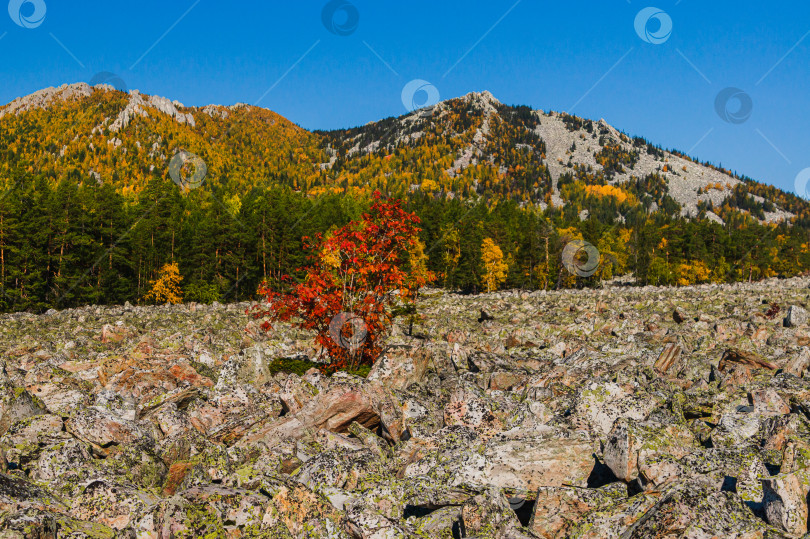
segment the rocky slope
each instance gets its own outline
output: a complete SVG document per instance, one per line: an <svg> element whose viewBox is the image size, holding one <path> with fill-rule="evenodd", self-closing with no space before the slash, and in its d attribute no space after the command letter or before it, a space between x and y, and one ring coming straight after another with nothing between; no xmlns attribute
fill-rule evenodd
<svg viewBox="0 0 810 539"><path fill-rule="evenodd" d="M245 314L248 304L145 307L87 307L41 315L0 315L0 537L344 537L367 538L422 537L624 537L799 537L807 532L810 479L810 328L806 311L810 278L763 283L679 288L610 288L596 291L510 292L465 297L431 290L420 299L424 318L409 337L396 325L386 353L365 379L342 373L327 378L314 368L300 375L278 372L279 358L319 359L308 335L282 326L264 335Z"/></svg>
<svg viewBox="0 0 810 539"><path fill-rule="evenodd" d="M734 189L743 182L728 171L697 161L683 154L658 148L639 137L629 137L602 119L594 121L559 112L507 106L498 101L489 91L471 93L459 98L441 102L398 118L391 118L352 129L326 133L327 141L349 158L381 152L392 152L402 146L420 146L432 134L465 142L453 154L453 163L445 172L450 179L477 167L495 167L500 175L520 182L518 171L533 161L541 164L532 199L543 200L541 207L563 207L569 202L561 195L560 181L564 174L588 184L604 180L608 185L623 187L632 182L654 176L664 183L665 191L680 207L679 214L686 217L698 217L700 204L719 207L734 194ZM791 220L795 215L776 204L763 212L761 221L772 223ZM720 223L724 222L716 213L708 211L707 218ZM662 199L656 198L649 209L655 211ZM755 196L751 199L760 204L766 201ZM548 181L548 186L543 183L543 175ZM550 196L544 198L548 188Z"/></svg>

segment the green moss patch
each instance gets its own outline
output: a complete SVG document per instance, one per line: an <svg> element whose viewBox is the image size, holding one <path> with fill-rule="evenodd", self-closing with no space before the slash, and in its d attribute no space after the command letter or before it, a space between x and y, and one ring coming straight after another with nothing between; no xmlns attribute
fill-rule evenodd
<svg viewBox="0 0 810 539"><path fill-rule="evenodd" d="M278 373L295 374L302 376L311 368L321 369L325 365L314 362L307 359L291 358L278 358L269 364L268 369L270 374L274 375ZM367 377L371 369L370 366L361 365L357 368L352 370L345 370L350 374L363 378Z"/></svg>

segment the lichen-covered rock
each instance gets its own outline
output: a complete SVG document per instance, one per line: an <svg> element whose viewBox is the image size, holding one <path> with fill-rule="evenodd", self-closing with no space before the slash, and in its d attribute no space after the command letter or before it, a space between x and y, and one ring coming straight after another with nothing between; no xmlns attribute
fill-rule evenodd
<svg viewBox="0 0 810 539"><path fill-rule="evenodd" d="M374 383L349 381L345 383L336 384L328 391L319 393L299 411L267 426L252 429L238 445L245 446L260 444L267 446L273 445L284 439L302 437L307 429L322 428L336 432L347 432L350 425L355 422L365 427L375 429L380 428L383 435L390 440L397 441L403 432L401 411L389 391Z"/></svg>
<svg viewBox="0 0 810 539"><path fill-rule="evenodd" d="M450 486L481 490L489 486L527 491L533 490L541 486L567 484L585 486L595 465L593 441L574 437L568 438L555 438L547 433L543 436L516 437L500 436L484 441L470 428L456 426L440 430L431 442L409 441L408 449L411 455L402 472L405 477L427 476Z"/></svg>
<svg viewBox="0 0 810 539"><path fill-rule="evenodd" d="M808 319L808 313L803 307L796 305L792 305L788 308L784 323L785 327L798 327L806 324Z"/></svg>
<svg viewBox="0 0 810 539"><path fill-rule="evenodd" d="M511 508L505 495L497 489L489 489L485 494L479 495L465 502L461 509L460 530L462 537L490 537L500 539L517 539L522 535L528 537L520 531L521 525L515 513Z"/></svg>
<svg viewBox="0 0 810 539"><path fill-rule="evenodd" d="M619 539L628 529L642 518L645 514L660 498L660 493L640 493L631 497L618 499L604 507L593 510L580 515L576 515L566 535L573 538L592 539Z"/></svg>
<svg viewBox="0 0 810 539"><path fill-rule="evenodd" d="M60 417L49 414L41 414L14 422L0 440L0 447L6 447L4 454L6 464L16 469L30 470L44 449L67 440L71 438L69 434L63 431L63 422Z"/></svg>
<svg viewBox="0 0 810 539"><path fill-rule="evenodd" d="M601 509L627 498L627 486L623 483L614 483L597 489L580 488L567 486L547 487L539 487L537 494L533 513L528 529L541 537L547 538L566 537L569 532L581 519L586 514Z"/></svg>
<svg viewBox="0 0 810 539"><path fill-rule="evenodd" d="M50 414L43 414L20 420L12 424L0 440L3 445L14 446L21 444L29 443L44 447L69 439L71 437L64 430L64 422L61 417Z"/></svg>
<svg viewBox="0 0 810 539"><path fill-rule="evenodd" d="M137 490L121 484L100 480L95 480L84 486L80 494L72 498L70 515L79 520L96 522L117 530L121 530L131 525L143 516L159 499L153 494Z"/></svg>
<svg viewBox="0 0 810 539"><path fill-rule="evenodd" d="M15 513L0 515L0 536L4 539L48 539L66 537L73 539L112 539L116 537L116 531L98 522L81 521L57 512L33 508L29 508Z"/></svg>
<svg viewBox="0 0 810 539"><path fill-rule="evenodd" d="M810 366L810 350L806 347L802 347L800 351L793 353L783 367L784 372L801 378Z"/></svg>
<svg viewBox="0 0 810 539"><path fill-rule="evenodd" d="M639 392L633 387L622 387L613 382L603 383L592 382L580 391L574 417L581 417L586 423L587 428L596 432L601 437L606 437L619 417L639 421L644 420L659 403L659 398Z"/></svg>
<svg viewBox="0 0 810 539"><path fill-rule="evenodd" d="M462 515L461 510L458 506L446 506L430 511L427 515L420 517L413 517L411 525L417 533L427 537L431 537L444 539L453 537L454 530L458 530Z"/></svg>
<svg viewBox="0 0 810 539"><path fill-rule="evenodd" d="M664 425L652 422L636 422L622 418L617 420L607 438L603 452L605 463L620 480L630 481L639 477L639 471L643 470L648 481L663 482L660 478L654 478L663 472L654 465L662 462L655 458L665 455L678 459L696 450L698 446L692 432L684 426L676 424Z"/></svg>
<svg viewBox="0 0 810 539"><path fill-rule="evenodd" d="M732 539L762 539L773 536L765 523L754 515L735 493L717 491L713 486L697 481L675 486L660 494L658 501L630 526L623 531L625 537L632 539L656 539L671 538L722 537Z"/></svg>
<svg viewBox="0 0 810 539"><path fill-rule="evenodd" d="M791 409L788 403L772 388L765 388L752 391L749 397L753 407L753 413L763 416L780 415L785 415L790 413Z"/></svg>
<svg viewBox="0 0 810 539"><path fill-rule="evenodd" d="M739 412L733 412L725 414L721 417L716 427L712 430L710 438L713 446L730 448L746 444L759 432L760 428L761 418L746 407L741 407Z"/></svg>
<svg viewBox="0 0 810 539"><path fill-rule="evenodd" d="M66 430L77 438L104 448L114 444L131 443L138 442L149 434L134 422L121 418L106 410L94 408L79 409L66 421Z"/></svg>
<svg viewBox="0 0 810 539"><path fill-rule="evenodd" d="M595 455L596 444L591 440L575 437L559 438L549 437L533 437L509 440L493 439L486 444L483 455L485 460L484 475L487 485L526 491L531 491L541 486L557 486L561 485L586 486L595 465Z"/></svg>
<svg viewBox="0 0 810 539"><path fill-rule="evenodd" d="M252 429L259 428L279 416L282 410L281 400L275 396L271 397L257 391L249 386L237 385L227 387L227 389L218 390L205 402L196 401L189 407L188 418L191 424L215 443L220 443L231 446Z"/></svg>
<svg viewBox="0 0 810 539"><path fill-rule="evenodd" d="M319 390L310 383L301 377L296 375L287 375L285 379L281 382L278 392L278 396L282 405L282 411L286 414L294 414L299 411L318 394Z"/></svg>
<svg viewBox="0 0 810 539"><path fill-rule="evenodd" d="M428 369L435 362L430 351L424 348L400 347L391 347L373 366L367 378L372 381L376 381L390 388L402 390L414 383L420 382L424 377Z"/></svg>
<svg viewBox="0 0 810 539"><path fill-rule="evenodd" d="M768 522L774 526L794 536L800 536L808 531L808 495L810 491L810 470L805 469L800 471L764 478L762 482L764 490L764 507Z"/></svg>
<svg viewBox="0 0 810 539"><path fill-rule="evenodd" d="M75 439L72 439L50 447L42 451L36 464L32 467L31 476L35 480L49 483L68 498L74 496L80 487L91 475L95 475L96 470L93 464L93 458L86 443Z"/></svg>
<svg viewBox="0 0 810 539"><path fill-rule="evenodd" d="M68 508L66 503L46 490L22 478L0 473L0 537L13 536L16 533L23 532L35 537L54 537L59 528L57 521L57 515L66 515Z"/></svg>
<svg viewBox="0 0 810 539"><path fill-rule="evenodd" d="M360 503L349 507L347 511L347 519L343 529L353 537L363 539L383 539L392 538L407 537L411 534L405 528L393 520L368 507L364 504Z"/></svg>
<svg viewBox="0 0 810 539"><path fill-rule="evenodd" d="M458 425L469 427L487 434L493 434L503 430L503 426L500 420L494 415L482 389L462 381L452 390L449 401L444 410L444 426Z"/></svg>
<svg viewBox="0 0 810 539"><path fill-rule="evenodd" d="M15 387L8 383L0 383L0 435L4 434L15 422L46 413L45 407L38 399L34 399L25 388Z"/></svg>

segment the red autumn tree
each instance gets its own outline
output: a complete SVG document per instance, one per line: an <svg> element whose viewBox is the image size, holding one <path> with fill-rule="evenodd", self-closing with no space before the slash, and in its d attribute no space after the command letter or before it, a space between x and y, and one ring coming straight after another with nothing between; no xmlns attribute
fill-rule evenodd
<svg viewBox="0 0 810 539"><path fill-rule="evenodd" d="M419 219L415 214L404 211L399 200L381 200L379 192L374 192L375 202L359 221L354 221L326 236L319 234L314 239L304 238L305 247L310 252L303 282L290 284L287 290L281 292L270 289L265 282L258 290L268 303L253 306L252 311L254 318L269 318L262 326L267 332L275 322L291 322L298 327L316 332L316 341L326 349L332 360L329 369L355 368L361 365L372 365L382 352L381 340L391 325L393 308L413 305L417 290L436 278L425 266L424 245L418 241Z"/></svg>

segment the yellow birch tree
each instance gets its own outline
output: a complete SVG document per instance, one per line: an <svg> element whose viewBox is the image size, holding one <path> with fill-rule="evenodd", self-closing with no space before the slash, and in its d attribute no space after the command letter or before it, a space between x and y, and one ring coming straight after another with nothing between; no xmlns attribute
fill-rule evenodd
<svg viewBox="0 0 810 539"><path fill-rule="evenodd" d="M504 260L504 256L500 247L490 238L483 239L481 248L482 254L482 260L484 271L483 279L486 288L489 293L497 289L499 285L505 281L507 277L508 264Z"/></svg>
<svg viewBox="0 0 810 539"><path fill-rule="evenodd" d="M169 303L176 304L182 302L183 294L179 285L182 280L177 263L173 262L163 266L160 271L158 279L154 281L151 290L143 297L143 301L148 302L153 302L158 304Z"/></svg>

